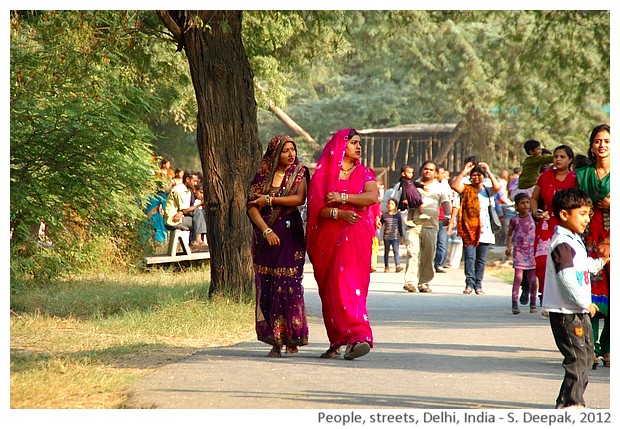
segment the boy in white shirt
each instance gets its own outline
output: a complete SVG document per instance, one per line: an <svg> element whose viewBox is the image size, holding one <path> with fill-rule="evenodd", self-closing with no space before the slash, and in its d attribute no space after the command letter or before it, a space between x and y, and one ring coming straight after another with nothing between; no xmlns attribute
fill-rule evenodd
<svg viewBox="0 0 620 429"><path fill-rule="evenodd" d="M609 243L600 247L599 253L605 256L597 259L589 258L584 244L580 236L585 230L590 220L591 200L585 192L576 188L557 191L552 201L554 215L560 220L550 244L546 268L545 291L542 304L548 311L551 329L557 346L564 357L563 364L565 374L556 403L556 408L585 408L584 393L588 383L588 376L594 361L594 347L590 317L596 313L597 307L591 300L590 273L598 273L609 260Z"/></svg>

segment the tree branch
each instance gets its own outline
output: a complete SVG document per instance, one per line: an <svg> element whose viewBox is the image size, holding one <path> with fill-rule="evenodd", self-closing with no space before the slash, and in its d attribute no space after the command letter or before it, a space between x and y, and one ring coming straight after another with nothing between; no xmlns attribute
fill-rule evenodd
<svg viewBox="0 0 620 429"><path fill-rule="evenodd" d="M159 17L161 21L164 25L172 34L177 43L177 51L181 51L185 44L183 32L176 21L171 17L169 11L161 10L155 11Z"/></svg>

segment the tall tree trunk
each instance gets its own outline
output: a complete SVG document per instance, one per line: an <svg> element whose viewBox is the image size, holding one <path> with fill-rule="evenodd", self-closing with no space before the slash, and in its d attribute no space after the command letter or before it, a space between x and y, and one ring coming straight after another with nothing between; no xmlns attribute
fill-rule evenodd
<svg viewBox="0 0 620 429"><path fill-rule="evenodd" d="M197 129L197 144L203 169L205 197L207 204L207 232L211 255L211 282L210 295L219 292L231 292L239 298L252 292L254 281L251 252L251 226L246 214L246 194L248 185L260 163L262 149L258 134L256 105L252 72L242 41L242 11L158 11L161 20L173 34L180 48L184 49L187 56L198 106Z"/></svg>

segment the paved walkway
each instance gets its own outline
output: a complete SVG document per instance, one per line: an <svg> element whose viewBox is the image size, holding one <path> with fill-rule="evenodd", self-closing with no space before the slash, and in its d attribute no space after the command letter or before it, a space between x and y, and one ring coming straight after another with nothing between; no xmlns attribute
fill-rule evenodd
<svg viewBox="0 0 620 429"><path fill-rule="evenodd" d="M202 409L330 409L334 408L466 409L552 409L563 377L562 358L555 346L548 322L539 313L531 314L525 305L518 316L511 313L510 285L487 275L483 284L486 295L463 295L464 277L462 269L448 269L446 273L437 274L431 285L433 294L407 293L402 289L403 273L383 273L381 262L378 271L372 274L368 305L376 345L369 355L353 361L320 359L319 355L329 346L321 318L320 302L310 264L306 265L304 284L309 319L310 345L301 348L299 354L277 358L266 357L270 347L257 341L245 342L231 347L206 349L176 363L165 366L131 386L126 406L130 408ZM610 408L610 368L600 367L591 374L586 396L589 408Z"/></svg>

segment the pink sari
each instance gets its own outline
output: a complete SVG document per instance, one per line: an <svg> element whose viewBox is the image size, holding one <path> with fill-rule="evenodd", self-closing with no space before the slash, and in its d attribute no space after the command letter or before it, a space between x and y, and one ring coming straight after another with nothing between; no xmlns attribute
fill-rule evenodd
<svg viewBox="0 0 620 429"><path fill-rule="evenodd" d="M366 181L375 181L374 171L358 163L348 180L340 180L339 175L350 129L338 131L326 145L320 158L309 186L308 201L307 245L309 260L312 262L322 304L323 319L331 347L338 347L349 343L366 342L373 347L373 339L366 304L370 279L372 239L375 234L375 226L368 212L368 207L356 207L349 204L342 205L336 204L337 209L354 210L360 215L360 220L353 225L343 220L319 217L320 210L326 206L326 194L331 191L355 194L363 193Z"/></svg>

